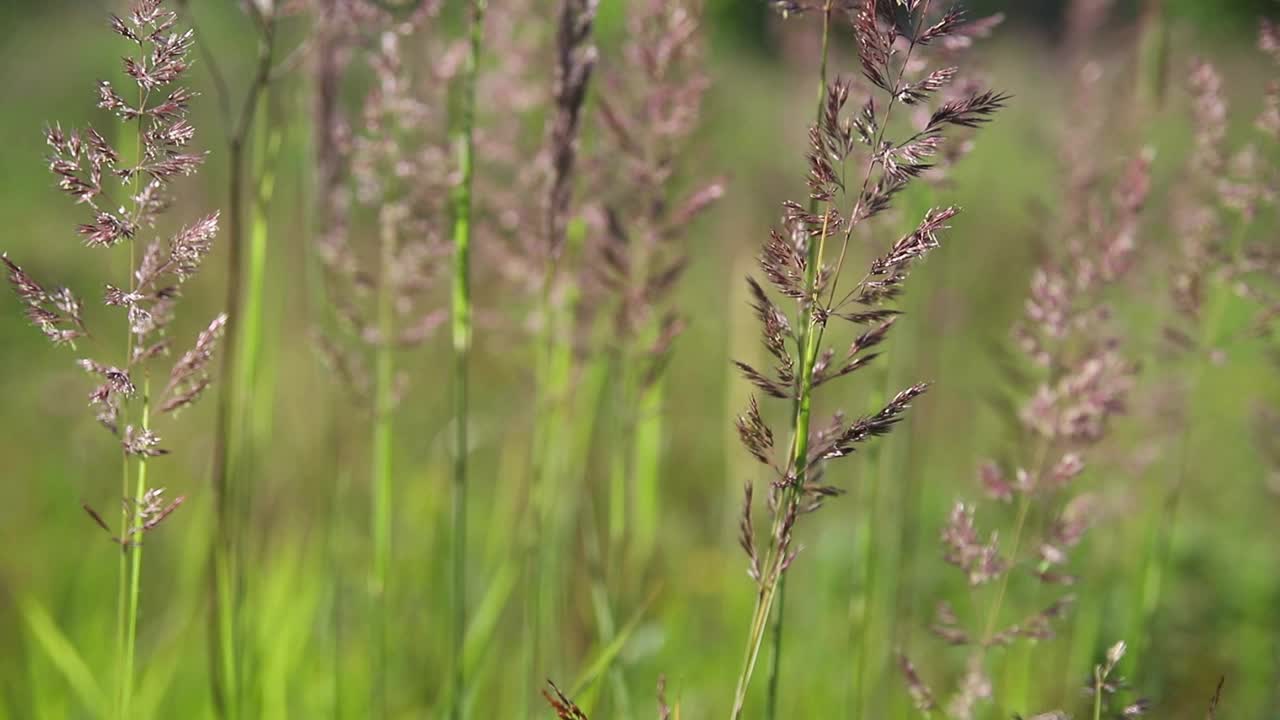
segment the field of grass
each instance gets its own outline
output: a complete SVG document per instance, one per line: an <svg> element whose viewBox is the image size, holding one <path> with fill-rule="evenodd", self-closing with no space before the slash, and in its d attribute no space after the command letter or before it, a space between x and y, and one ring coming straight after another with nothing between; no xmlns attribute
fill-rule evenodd
<svg viewBox="0 0 1280 720"><path fill-rule="evenodd" d="M785 474L792 474L793 400L767 398L732 365L772 366L747 283L788 199L809 206L807 127L813 122L822 44L821 12L766 22L767 49L705 22L681 45L685 2L603 0L590 33L600 52L587 83L565 208L556 216L545 126L572 102L553 97L555 26L562 0L490 0L475 66L475 126L466 126L467 32L476 0L456 1L401 35L375 13L353 34L334 9L365 2L313 0L276 19L270 3L166 2L198 36L181 82L197 91L189 117L208 161L197 175L173 178L174 207L115 248L87 248L75 226L93 219L47 172L46 126L95 127L132 163L137 130L98 106L97 81L135 90L118 61L136 47L108 27L124 0L15 11L1 37L0 251L39 282L76 291L92 336L52 347L4 287L0 312L0 720L75 718L552 718L542 692L548 677L593 720L659 717L659 678L674 718L730 716L759 591L739 542L745 483L754 487L754 538L763 556L775 528L766 497L785 509L794 494L743 448L735 422L757 396ZM1117 717L1142 697L1152 718L1276 718L1280 712L1280 302L1280 142L1254 123L1275 96L1280 62L1258 48L1256 22L1230 32L1175 14L1166 27L1122 11L1076 39L1007 21L969 51L907 72L959 63L966 77L1011 96L987 126L947 133L973 145L943 176L917 179L851 235L843 290L933 208L962 207L889 306L903 311L867 368L813 392L814 431L840 409L853 419L878 412L905 386L931 383L891 431L811 474L846 493L796 520L783 602L776 600L742 718L1010 718L1060 710L1074 717ZM123 549L110 537L155 517L121 512L121 440L104 431L87 402L96 382L75 360L124 364L127 330L122 308L102 306L103 285L128 286L140 249L219 209L222 227L200 272L182 283L169 356L122 411L122 425L154 421L168 455L126 462L131 500L138 475L183 503ZM214 353L205 399L173 416L142 417L142 395L159 404L170 366L224 310L231 310L234 363ZM1098 433L1038 432L1024 412L1043 384L1114 351L1125 371L1063 390L1061 403L1108 395ZM1030 293L1047 306L1043 269L1065 273L1068 322L1046 371L1024 349ZM850 21L834 12L827 76L855 81L845 112L857 114L869 92ZM1224 104L1221 175L1203 177L1207 75L1192 70L1193 57L1216 65ZM329 106L348 120L356 139L323 124L320 59L351 53ZM1131 231L1130 266L1090 285L1079 263ZM1185 209L1199 201L1215 215L1202 254L1188 253ZM989 498L980 469L992 461L1013 486L1020 468L1040 486ZM1093 688L1118 641L1129 648L1107 679L1126 681L1095 711ZM1011 568L974 584L975 557L990 539ZM668 74L645 72L644 43L678 52ZM654 123L664 88L698 115ZM1084 472L1049 489L1050 467L1077 452ZM319 349L321 336L369 369L346 373ZM459 152L475 144L474 192L462 192ZM957 502L975 508L976 535L957 542ZM469 293L460 296L457 239L470 238ZM836 361L861 331L830 320ZM911 693L903 657L937 698L934 709ZM136 622L136 657L129 672L121 639L126 615ZM855 199L867 158L857 150L844 187ZM699 190L716 202L684 218L680 202ZM798 333L810 315L774 293ZM684 258L688 267L669 287L651 279ZM270 83L254 84L270 32ZM892 136L929 118L900 112ZM1018 622L1014 642L979 644ZM138 561L137 613L124 602ZM971 641L951 644L950 612ZM646 150L628 154L619 121ZM377 338L431 328L398 345ZM1048 572L1073 576L1072 584L1041 582ZM1143 44L1167 29L1165 52ZM1077 524L1088 533L1049 547ZM332 236L348 256L323 255Z"/></svg>

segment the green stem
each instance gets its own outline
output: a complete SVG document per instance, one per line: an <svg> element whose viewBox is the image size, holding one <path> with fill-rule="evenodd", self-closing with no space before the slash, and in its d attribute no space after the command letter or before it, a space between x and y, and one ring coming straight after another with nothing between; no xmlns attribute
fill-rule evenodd
<svg viewBox="0 0 1280 720"><path fill-rule="evenodd" d="M782 575L779 583L778 592L780 596L778 613L774 621L773 644L769 672L765 716L766 720L775 720L777 711L780 667L785 616L783 610L785 606L786 576ZM832 0L828 0L824 5L823 14L821 49L815 116L815 121L821 121L826 99L829 54L830 46L830 24L833 7ZM800 332L798 343L800 347L807 347L811 324L805 315L809 309L802 303L799 312L798 325ZM812 291L818 260L816 244L810 243L808 260L810 269L814 271L813 277L807 277L807 286ZM793 423L798 423L800 402L798 398L793 408ZM819 206L816 199L810 199L809 210L815 214Z"/></svg>
<svg viewBox="0 0 1280 720"><path fill-rule="evenodd" d="M137 612L138 579L140 572L141 546L130 549L129 544L135 524L140 524L137 504L131 509L126 501L130 496L130 457L126 450L123 454L121 529L119 537L122 547L119 569L117 637L119 684L117 700L120 720L130 719L134 682L134 666ZM141 166L144 146L144 123L142 116L137 119L134 162ZM131 239L128 275L131 292L137 289L137 279L134 271L137 261L137 239ZM132 327L127 323L126 353L123 366L132 371L135 341ZM141 173L134 172L132 182L133 214L135 225L142 211L136 200L140 187ZM145 431L149 423L149 377L144 381L142 426ZM140 501L145 491L145 462L140 462L137 476L138 490L134 501ZM146 108L150 93L140 87L138 108ZM139 62L146 68L146 55L140 46L141 55Z"/></svg>
<svg viewBox="0 0 1280 720"><path fill-rule="evenodd" d="M1140 597L1140 626L1133 654L1141 660L1149 649L1162 593L1163 580L1172 555L1173 536L1181 500L1191 469L1197 435L1194 421L1195 413L1188 411L1179 438L1179 458L1175 479L1165 498L1153 531L1153 535L1147 555L1146 569L1143 573ZM1223 296L1215 299L1209 320L1205 327L1202 342L1211 351L1228 304ZM1189 387L1192 393L1199 387L1210 365L1210 359L1199 357ZM1153 665L1150 663L1141 663L1139 667Z"/></svg>
<svg viewBox="0 0 1280 720"><path fill-rule="evenodd" d="M233 118L225 78L213 53L203 53L218 90L228 129L228 266L225 302L228 319L224 342L221 375L222 387L217 408L211 476L214 497L216 524L212 563L213 567L210 610L216 651L211 655L215 702L219 713L229 720L241 717L243 699L240 679L239 607L242 582L237 512L247 500L232 482L232 464L238 461L240 430L245 416L240 373L253 371L246 366L241 347L244 331L240 323L246 313L261 313L260 295L246 307L245 288L245 242L244 221L246 186L245 169L250 130L270 80L274 51L275 14L266 17L260 29L255 72L238 115Z"/></svg>
<svg viewBox="0 0 1280 720"><path fill-rule="evenodd" d="M1094 683L1093 720L1101 720L1102 687L1103 681L1102 670L1099 666L1095 666L1094 673Z"/></svg>
<svg viewBox="0 0 1280 720"><path fill-rule="evenodd" d="M453 239L454 247L452 300L452 339L455 368L454 391L454 420L455 426L452 523L453 527L452 561L453 606L452 651L454 671L452 701L449 715L452 720L462 720L466 685L463 658L466 622L466 513L469 381L468 372L471 337L470 255L476 82L487 0L470 0L469 49L462 75L461 117L454 143L460 180L453 197L454 215Z"/></svg>
<svg viewBox="0 0 1280 720"><path fill-rule="evenodd" d="M140 511L147 491L147 463L143 458L139 463L136 475L132 535L121 539L128 543L130 537L136 539L136 544L129 549L130 573L128 612L128 624L123 672L126 684L124 689L122 707L122 718L132 718L132 702L138 616L140 596L140 585L142 550L141 541L145 519ZM149 398L150 382L148 377L143 384L141 429L145 432L149 427L150 417Z"/></svg>
<svg viewBox="0 0 1280 720"><path fill-rule="evenodd" d="M1135 636L1137 640L1129 655L1137 667L1154 667L1154 663L1142 662L1155 634L1164 577L1172 556L1172 548L1178 510L1191 472L1197 435L1194 420L1197 416L1192 410L1193 394L1187 397L1188 408L1180 436L1178 465L1174 482L1165 498L1152 531L1153 536L1146 553L1139 604L1140 626ZM1230 304L1230 289L1220 287L1214 297L1206 320L1201 327L1200 344L1203 350L1212 353ZM1238 258L1252 224L1242 216L1238 219L1227 248L1232 264ZM1188 392L1193 393L1198 389L1211 365L1211 358L1196 357Z"/></svg>
<svg viewBox="0 0 1280 720"><path fill-rule="evenodd" d="M128 615L129 555L127 551L122 551L119 558L118 571L118 594L116 646L117 663L116 667L117 683L115 698L116 717L120 720L124 720L123 706L126 689L132 682L123 673ZM123 457L121 499L128 498L130 490L130 461L127 453L122 453ZM129 514L127 504L122 503L120 538L126 537L129 526ZM132 345L132 333L130 333L130 345Z"/></svg>
<svg viewBox="0 0 1280 720"><path fill-rule="evenodd" d="M1011 570L1007 570L1002 575L985 623L981 650L985 650L994 634L1008 589ZM1010 551L1008 555L1010 565L1016 564L1031 505L1032 491L1024 490L1020 495ZM1038 454L1039 458L1034 465L1037 469L1033 478L1037 481L1041 478L1050 443L1047 440L1041 443L1041 449Z"/></svg>
<svg viewBox="0 0 1280 720"><path fill-rule="evenodd" d="M221 716L230 720L238 717L240 700L237 661L237 640L235 628L238 576L235 559L236 545L236 524L232 507L234 500L229 469L231 460L234 420L238 415L235 406L239 330L237 321L241 312L243 213L243 141L233 138L229 144L228 271L225 301L228 317L223 349L222 374L223 384L219 397L214 444L212 476L216 523L216 537L214 541L212 623L216 630L218 655L215 675L215 699Z"/></svg>
<svg viewBox="0 0 1280 720"><path fill-rule="evenodd" d="M809 431L811 414L813 376L821 335L816 322L809 318L805 344L802 350L798 397L790 463L793 473L775 514L769 551L764 564L745 657L735 692L735 699L731 717L736 720L742 716L747 692L755 667L784 573L786 561L786 548L781 546L778 539L789 515L796 510L806 480ZM807 270L806 287L810 288L811 301L816 281L817 267L822 259L829 228L825 220L817 247L816 262L810 263Z"/></svg>
<svg viewBox="0 0 1280 720"><path fill-rule="evenodd" d="M1165 0L1145 0L1140 27L1138 47L1139 57L1138 69L1136 74L1138 86L1136 94L1139 112L1145 120L1160 110L1167 92L1169 56L1169 35L1170 27Z"/></svg>
<svg viewBox="0 0 1280 720"><path fill-rule="evenodd" d="M585 383L588 389L576 391L577 401L570 397L575 363L573 343L567 341L581 299L578 288L566 283L560 303L552 302L558 264L575 266L586 238L586 225L576 218L567 224L564 255L557 261L547 260L539 300L543 320L540 335L536 340L535 423L533 435L531 503L533 510L532 529L526 538L530 584L536 584L536 591L529 593L526 606L527 638L523 658L525 683L521 717L529 717L530 707L527 698L535 696L538 680L554 669L543 664L548 660L539 654L544 645L544 634L556 627L561 560L568 535L568 519L575 514L575 504L565 501L566 479L580 478L594 425L591 420L599 414L599 398L605 395L605 382ZM616 377L616 363L611 359L594 374ZM579 432L565 432L571 428Z"/></svg>
<svg viewBox="0 0 1280 720"><path fill-rule="evenodd" d="M375 376L374 421L372 444L372 474L373 482L372 523L374 547L373 608L371 629L373 670L373 705L375 718L387 717L386 690L387 654L387 588L389 580L392 537L391 505L392 487L394 376L394 347L395 341L393 272L397 251L396 225L399 220L393 207L384 207L382 211L380 275L377 310L378 342L375 352Z"/></svg>

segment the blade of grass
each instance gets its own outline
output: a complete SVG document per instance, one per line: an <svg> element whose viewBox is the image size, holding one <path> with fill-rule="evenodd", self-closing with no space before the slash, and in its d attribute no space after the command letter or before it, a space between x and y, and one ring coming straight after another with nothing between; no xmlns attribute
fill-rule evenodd
<svg viewBox="0 0 1280 720"><path fill-rule="evenodd" d="M63 634L50 614L35 598L27 596L20 599L19 608L29 633L70 686L83 705L94 715L105 716L109 706L107 700L88 665L77 651L74 643Z"/></svg>
<svg viewBox="0 0 1280 720"><path fill-rule="evenodd" d="M612 640L599 649L593 660L577 678L567 694L571 697L579 696L590 685L606 672L622 650L643 619L646 612L660 592L661 587L655 587L649 594Z"/></svg>

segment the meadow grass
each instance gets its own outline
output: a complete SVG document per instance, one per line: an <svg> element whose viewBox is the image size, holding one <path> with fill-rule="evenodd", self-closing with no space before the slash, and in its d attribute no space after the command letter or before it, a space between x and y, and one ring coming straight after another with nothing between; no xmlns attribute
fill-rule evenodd
<svg viewBox="0 0 1280 720"><path fill-rule="evenodd" d="M34 143L14 142L0 208L18 229L2 248L17 300L0 317L1 452L0 520L17 540L0 562L0 717L861 717L1265 716L1275 705L1277 572L1265 538L1275 521L1275 251L1276 29L1264 23L1260 43L1215 46L1173 6L1153 2L1132 22L1099 2L1072 2L1075 33L1050 50L1012 5L1006 24L934 2L772 2L787 18L763 23L768 51L736 47L719 4L564 0L549 14L527 0L257 0L238 9L174 0L178 24L132 41L145 107L170 102L171 43L192 51L178 73L201 94L159 114L130 117L136 102L104 93L97 113L75 97L121 55L96 8L33 10L0 45L16 106L0 116L6 137L32 137L52 117L83 127L123 114L122 152L85 131L50 130L56 181L88 210L79 233L65 228ZM206 182L174 182L173 222L150 215L146 186L192 170L208 151ZM120 11L124 29L168 23L166 6L148 0ZM93 389L95 419L117 426L114 440L73 409ZM188 407L216 376L224 407ZM751 451L722 452L726 427ZM971 128L1003 104L997 123L976 136ZM60 283L108 301L79 303ZM195 337L166 360L160 344Z"/></svg>

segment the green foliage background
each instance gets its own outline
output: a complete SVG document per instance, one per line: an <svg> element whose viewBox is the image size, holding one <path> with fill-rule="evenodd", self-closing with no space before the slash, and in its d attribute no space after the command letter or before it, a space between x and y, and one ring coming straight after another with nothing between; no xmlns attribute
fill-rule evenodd
<svg viewBox="0 0 1280 720"><path fill-rule="evenodd" d="M989 75L1016 98L937 197L913 195L903 205L913 210L953 201L966 209L945 245L913 279L900 332L887 349L894 380L937 382L901 429L831 478L851 491L806 524L789 596L790 638L782 672L784 718L854 717L852 618L865 611L859 549L871 517L883 519L871 560L893 580L868 599L881 622L871 639L877 658L904 648L940 688L950 686L965 657L927 635L934 604L945 596L964 614L981 602L942 561L936 534L953 500L979 495L974 468L985 457L1008 457L1018 437L1004 410L1029 383L1010 350L1008 329L1021 310L1031 266L1041 254L1063 179L1056 158L1058 134L1074 120L1052 37L1058 2L988 2L981 9L1008 9L1015 19L982 54ZM692 322L669 367L661 462L662 520L657 560L626 568L620 620L639 619L616 659L636 706L628 714L605 691L588 694L597 718L652 717L652 687L664 672L686 718L717 717L728 709L753 595L734 536L744 480L761 478L736 443L731 422L748 394L728 360L759 353L742 280L783 199L800 197L814 53L783 42L789 32L753 2L712 0L712 95L698 159L706 172L730 177L729 199L691 231L694 265L679 297ZM255 390L249 607L254 696L264 718L361 717L363 672L358 609L366 547L367 477L338 477L334 432L359 430L342 448L364 469L361 415L338 424L342 389L318 366L309 345L305 275L309 182L305 97L293 94L272 224L263 384ZM0 720L93 717L94 684L110 689L116 549L86 518L80 503L114 509L118 450L83 407L88 385L65 351L49 347L25 322L7 292L0 299L0 694ZM1189 499L1182 507L1159 636L1122 671L1158 700L1156 717L1199 718L1220 675L1228 678L1221 718L1275 718L1280 707L1280 497L1255 415L1280 401L1275 347L1257 343L1234 350L1229 368L1208 372L1184 412L1196 420ZM104 270L123 275L125 259L79 248L75 214L46 173L41 132L46 123L110 125L95 105L94 81L115 66L118 48L102 23L106 2L9 2L0 7L0 219L0 247L36 275L94 296ZM1108 509L1077 555L1079 609L1057 639L1001 656L993 718L1080 702L1078 688L1106 645L1133 637L1137 566L1162 491L1176 470L1178 435L1160 403L1187 375L1154 362L1141 377L1132 409L1082 480L1103 494ZM399 421L396 513L394 703L403 718L431 717L447 684L448 377L446 337L406 360L416 382ZM473 717L509 718L531 699L517 697L520 585L502 574L524 512L517 493L527 482L529 364L518 338L482 328L477 335L472 583L478 615L494 621L493 638L474 647ZM141 718L211 718L206 649L211 402L165 435L175 454L153 464L156 481L189 501L149 542L143 594ZM1267 2L1180 1L1172 72L1176 84L1193 53L1222 61L1238 118L1252 117L1270 72L1254 53L1251 19ZM1136 348L1156 358L1174 235L1165 229L1146 236L1148 265L1116 298ZM546 673L569 683L600 654L582 569L567 561L570 626L563 627L563 658ZM193 118L211 163L185 190L179 216L221 206L225 168L208 80L197 65L194 76L205 93ZM1175 91L1145 140L1155 148L1157 197L1175 181L1188 144L1185 94ZM196 2L205 39L233 70L252 61L251 46L231 3ZM188 291L175 334L190 338L219 305L225 247ZM872 717L907 717L909 703L893 668L882 662L866 692ZM883 400L885 378L868 376L824 396L822 409L858 412ZM604 0L601 37L616 43L625 7ZM585 499L608 465L610 447L592 446ZM1099 41L1123 61L1126 24ZM876 498L864 491L873 466L889 478ZM1014 606L1031 613L1039 599L1030 589L1015 594ZM1116 147L1140 140L1137 128L1116 127ZM479 306L492 308L500 292L479 283ZM857 74L844 50L835 69Z"/></svg>

